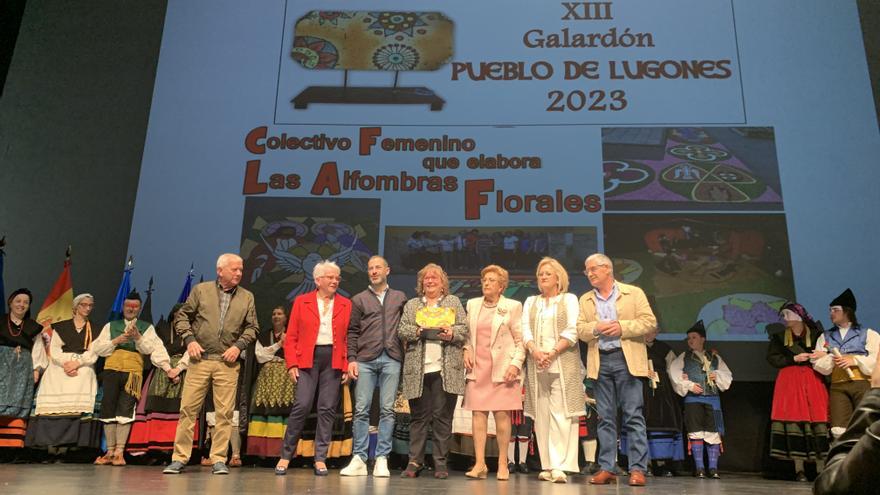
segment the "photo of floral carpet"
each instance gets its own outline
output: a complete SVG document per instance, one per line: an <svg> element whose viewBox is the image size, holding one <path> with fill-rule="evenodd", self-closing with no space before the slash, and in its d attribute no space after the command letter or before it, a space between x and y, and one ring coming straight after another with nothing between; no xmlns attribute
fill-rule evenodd
<svg viewBox="0 0 880 495"><path fill-rule="evenodd" d="M707 211L782 210L783 206L773 130L768 128L679 127L675 128L606 128L602 130L603 142L603 164L605 203L606 210L698 210Z"/></svg>
<svg viewBox="0 0 880 495"><path fill-rule="evenodd" d="M681 334L672 338L682 338L685 331L698 319L704 320L710 340L766 341L766 325L779 322L778 309L786 300L795 300L795 294L785 216L780 214L606 214L604 219L606 253L614 259L617 278L641 287L652 300L652 306L658 317L663 335Z"/></svg>
<svg viewBox="0 0 880 495"><path fill-rule="evenodd" d="M244 259L244 271L241 284L255 294L259 322L270 322L271 309L279 305L289 308L295 296L315 290L313 271L315 265L325 259L334 261L340 267L342 279L338 292L348 297L362 290L369 284L366 268L369 257L377 252L379 224L379 200L360 199L288 198L246 198L241 245L241 254Z"/></svg>

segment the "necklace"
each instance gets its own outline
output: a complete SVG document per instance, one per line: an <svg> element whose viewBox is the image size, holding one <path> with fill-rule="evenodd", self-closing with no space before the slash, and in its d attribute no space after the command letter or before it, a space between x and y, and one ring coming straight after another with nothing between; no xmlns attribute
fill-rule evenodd
<svg viewBox="0 0 880 495"><path fill-rule="evenodd" d="M10 314L7 318L7 326L9 333L12 337L16 337L20 336L23 330L23 325L24 321L22 319L21 325L16 333L13 329L14 325L13 326L11 316Z"/></svg>
<svg viewBox="0 0 880 495"><path fill-rule="evenodd" d="M326 317L329 313L333 299L329 298L325 300L321 299L324 303L323 307L321 310L321 315L322 317Z"/></svg>
<svg viewBox="0 0 880 495"><path fill-rule="evenodd" d="M482 306L488 309L491 309L497 307L498 302L497 301L493 304L487 304L484 299Z"/></svg>

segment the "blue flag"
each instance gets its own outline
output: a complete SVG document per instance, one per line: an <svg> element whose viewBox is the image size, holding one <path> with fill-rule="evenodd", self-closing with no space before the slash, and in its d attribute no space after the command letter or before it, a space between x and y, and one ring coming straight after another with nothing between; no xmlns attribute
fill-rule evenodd
<svg viewBox="0 0 880 495"><path fill-rule="evenodd" d="M119 287L108 317L108 321L112 321L120 319L123 317L123 309L125 298L131 291L131 286L132 258L130 257L126 265L121 283Z"/></svg>
<svg viewBox="0 0 880 495"><path fill-rule="evenodd" d="M5 288L3 278L3 273L5 253L3 249L5 245L5 235L0 241L0 300L5 304L6 299L5 292Z"/></svg>
<svg viewBox="0 0 880 495"><path fill-rule="evenodd" d="M177 303L184 303L187 299L191 291L192 287L193 277L194 277L193 270L194 266L192 264L191 267L187 274L186 280L181 292L178 298Z"/></svg>

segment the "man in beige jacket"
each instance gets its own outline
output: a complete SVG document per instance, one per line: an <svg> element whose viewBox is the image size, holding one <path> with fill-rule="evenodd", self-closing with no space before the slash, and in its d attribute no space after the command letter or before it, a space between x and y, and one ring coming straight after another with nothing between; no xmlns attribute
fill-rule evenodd
<svg viewBox="0 0 880 495"><path fill-rule="evenodd" d="M647 432L643 413L643 378L650 376L644 335L656 328L656 319L641 288L614 281L612 260L603 254L595 253L585 260L585 273L594 289L587 292L579 299L578 337L588 343L587 366L587 377L596 380L595 392L600 419L598 430L600 471L589 480L593 484L607 484L614 480L615 452L617 445L617 409L619 404L629 445L630 486L644 486L648 452Z"/></svg>
<svg viewBox="0 0 880 495"><path fill-rule="evenodd" d="M216 423L210 456L213 474L228 474L226 463L227 449L232 430L233 412L240 365L239 356L256 337L259 332L253 294L238 285L241 279L243 268L243 259L235 254L222 254L217 261L217 280L196 285L174 319L174 329L187 345L187 352L191 360L181 397L180 416L177 428L172 461L164 470L164 474L179 474L188 461L192 448L193 427L203 404L209 386L212 386L216 417Z"/></svg>

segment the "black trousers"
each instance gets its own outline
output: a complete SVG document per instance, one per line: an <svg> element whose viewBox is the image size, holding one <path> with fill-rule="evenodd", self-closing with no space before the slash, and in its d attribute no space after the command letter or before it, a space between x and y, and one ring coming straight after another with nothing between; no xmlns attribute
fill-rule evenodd
<svg viewBox="0 0 880 495"><path fill-rule="evenodd" d="M281 459L290 460L293 456L302 433L303 427L317 395L317 424L315 436L315 462L325 462L332 437L332 430L338 405L341 379L341 371L332 368L332 345L315 346L313 367L306 369L299 369L299 377L297 382L295 399L288 420L281 453Z"/></svg>
<svg viewBox="0 0 880 495"><path fill-rule="evenodd" d="M410 429L410 448L409 461L423 465L428 431L429 421L433 434L433 457L436 464L445 465L448 452L448 443L451 437L453 416L457 400L457 395L446 392L443 388L441 372L424 373L422 395L418 398L409 400L411 414Z"/></svg>
<svg viewBox="0 0 880 495"><path fill-rule="evenodd" d="M135 414L135 410L137 403L137 398L125 391L125 387L130 373L104 369L102 383L103 391L103 397L101 402L100 419L114 419L118 417L133 418Z"/></svg>

